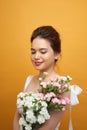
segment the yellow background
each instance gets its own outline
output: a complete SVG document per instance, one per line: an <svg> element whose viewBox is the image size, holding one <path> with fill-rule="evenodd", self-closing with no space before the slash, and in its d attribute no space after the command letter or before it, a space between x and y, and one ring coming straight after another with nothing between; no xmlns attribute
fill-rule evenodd
<svg viewBox="0 0 87 130"><path fill-rule="evenodd" d="M56 67L57 70L60 74L73 76L72 77L73 79L72 84L76 84L76 83L82 87L83 91L79 96L80 104L74 107L73 106L72 114L74 130L86 130L87 128L87 0L0 0L0 19L1 17L0 24L0 79L0 130L12 130L12 121L16 106L16 96L23 88L24 83L27 76L30 75L38 73L36 72L30 62L29 56L30 50L29 52L30 46L30 41L29 41L31 33L35 28L41 25L51 25L55 27L59 32L61 36L62 44L62 56L59 62ZM64 116L60 130L68 130L69 112L70 111L67 111Z"/></svg>

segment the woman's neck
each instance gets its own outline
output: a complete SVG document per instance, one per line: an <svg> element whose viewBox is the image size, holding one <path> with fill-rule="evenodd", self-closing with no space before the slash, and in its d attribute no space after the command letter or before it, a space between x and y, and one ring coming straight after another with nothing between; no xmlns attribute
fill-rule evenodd
<svg viewBox="0 0 87 130"><path fill-rule="evenodd" d="M46 75L45 81L46 80L48 80L53 77L56 77L58 75L54 70L52 71L45 71L39 73L38 77L42 77L44 74L44 72L49 73L47 74Z"/></svg>

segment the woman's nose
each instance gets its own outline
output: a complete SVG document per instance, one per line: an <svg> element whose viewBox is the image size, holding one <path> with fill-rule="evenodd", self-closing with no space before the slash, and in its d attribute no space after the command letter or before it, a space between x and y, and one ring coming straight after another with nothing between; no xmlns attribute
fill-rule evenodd
<svg viewBox="0 0 87 130"><path fill-rule="evenodd" d="M40 58L40 54L37 52L35 55L35 59L39 59Z"/></svg>

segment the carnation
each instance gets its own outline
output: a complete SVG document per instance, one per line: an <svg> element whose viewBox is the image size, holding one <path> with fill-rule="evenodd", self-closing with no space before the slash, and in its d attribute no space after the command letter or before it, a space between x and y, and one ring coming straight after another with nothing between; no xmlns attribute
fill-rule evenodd
<svg viewBox="0 0 87 130"><path fill-rule="evenodd" d="M22 116L19 121L19 125L24 128L22 129L25 130L32 130L37 127L38 128L39 128L41 124L45 122L46 120L50 119L50 115L48 111L47 106L48 106L46 101L40 99L39 94L40 93L27 93L21 92L23 93L19 93L19 95L17 97L17 108L19 112L19 114L20 112Z"/></svg>
<svg viewBox="0 0 87 130"><path fill-rule="evenodd" d="M57 76L56 78L52 78L47 82L44 81L44 80L48 74L47 72L44 72L43 76L39 78L40 91L39 89L38 93L29 92L22 92L18 94L17 99L17 107L18 111L21 115L20 119L19 120L19 124L23 129L24 130L36 130L44 123L48 120L50 119L50 112L57 111L62 111L66 110L66 105L70 103L70 102L69 98L65 97L62 97L62 94L68 91L69 91L70 83L70 81L73 79L69 76Z"/></svg>

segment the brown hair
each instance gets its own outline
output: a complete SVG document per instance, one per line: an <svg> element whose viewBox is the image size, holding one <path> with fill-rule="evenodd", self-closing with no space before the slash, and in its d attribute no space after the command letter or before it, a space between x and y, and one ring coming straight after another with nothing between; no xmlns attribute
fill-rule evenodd
<svg viewBox="0 0 87 130"><path fill-rule="evenodd" d="M33 31L31 38L31 44L32 42L36 37L40 37L45 39L49 41L52 48L54 52L59 53L61 53L61 42L59 33L51 26L41 26L37 28Z"/></svg>

